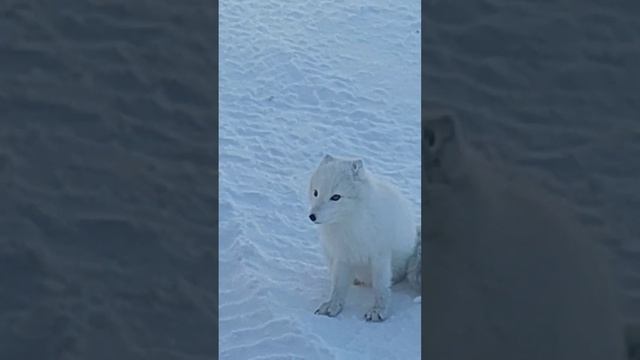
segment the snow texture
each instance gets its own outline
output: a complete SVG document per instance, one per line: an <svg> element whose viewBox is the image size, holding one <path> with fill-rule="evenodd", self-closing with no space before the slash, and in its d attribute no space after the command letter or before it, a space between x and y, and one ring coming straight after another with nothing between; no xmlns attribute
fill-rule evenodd
<svg viewBox="0 0 640 360"><path fill-rule="evenodd" d="M393 287L392 316L383 323L374 324L363 321L363 315L373 302L371 289L352 286L345 308L336 318L314 315L314 311L329 295L329 274L315 228L308 218L306 187L310 176L324 154L362 158L370 170L394 183L412 201L418 221L420 205L420 3L416 1L304 1L292 3L273 1L225 1L220 2L220 91L219 154L220 158L219 297L220 359L418 359L420 355L420 303L413 300L419 295L404 283Z"/></svg>
<svg viewBox="0 0 640 360"><path fill-rule="evenodd" d="M0 8L0 238L0 359L111 359L198 360L215 358L216 325L214 255L216 192L214 98L215 72L214 35L216 14L209 1L172 1L89 0L85 1L5 1Z"/></svg>

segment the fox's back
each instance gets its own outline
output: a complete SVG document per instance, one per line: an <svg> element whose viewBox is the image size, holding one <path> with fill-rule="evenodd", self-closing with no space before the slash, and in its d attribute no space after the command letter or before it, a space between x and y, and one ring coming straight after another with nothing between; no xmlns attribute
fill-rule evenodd
<svg viewBox="0 0 640 360"><path fill-rule="evenodd" d="M413 247L415 243L415 225L414 216L409 202L402 194L399 190L389 183L383 180L373 179L370 192L363 204L363 210L367 215L360 219L370 227L372 240L379 244L381 249L389 249L401 257L408 256L413 251Z"/></svg>

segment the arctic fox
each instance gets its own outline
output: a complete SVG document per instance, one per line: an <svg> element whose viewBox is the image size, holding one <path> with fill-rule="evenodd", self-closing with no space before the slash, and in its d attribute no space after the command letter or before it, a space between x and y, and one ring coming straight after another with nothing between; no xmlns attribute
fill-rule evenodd
<svg viewBox="0 0 640 360"><path fill-rule="evenodd" d="M423 123L422 157L426 216L424 223L426 281L425 316L428 320L422 330L426 334L423 354L424 358L456 360L472 358L534 360L620 360L626 358L622 324L618 306L616 280L609 266L606 249L600 246L594 233L573 220L571 212L562 201L544 192L526 179L507 179L504 173L470 145L453 115L427 115ZM627 343L632 345L639 336L627 330Z"/></svg>
<svg viewBox="0 0 640 360"><path fill-rule="evenodd" d="M407 270L409 266L412 273L408 276L414 287L420 287L418 283L420 269L417 254L421 251L419 229L415 226L410 204L395 188L371 175L364 167L362 160L347 160L325 155L311 179L309 187L310 220L318 225L320 236L329 265L331 277L331 294L329 300L319 306L315 313L334 317L342 311L349 287L352 283L372 285L374 293L374 305L363 317L368 321L378 322L385 320L389 315L391 291L391 285L407 277Z"/></svg>

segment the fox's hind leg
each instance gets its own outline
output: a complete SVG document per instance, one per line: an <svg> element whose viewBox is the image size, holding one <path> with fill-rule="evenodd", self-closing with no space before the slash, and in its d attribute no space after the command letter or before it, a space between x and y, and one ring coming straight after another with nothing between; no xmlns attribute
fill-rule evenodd
<svg viewBox="0 0 640 360"><path fill-rule="evenodd" d="M394 273L390 283L393 285L395 285L403 281L407 276L406 270L401 272Z"/></svg>
<svg viewBox="0 0 640 360"><path fill-rule="evenodd" d="M366 287L371 285L364 281L359 279L356 277L353 282L353 285L358 286Z"/></svg>

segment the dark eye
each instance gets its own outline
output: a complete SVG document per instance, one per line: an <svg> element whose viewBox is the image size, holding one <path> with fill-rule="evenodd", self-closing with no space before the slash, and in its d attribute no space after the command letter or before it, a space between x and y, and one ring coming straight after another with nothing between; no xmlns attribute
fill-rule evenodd
<svg viewBox="0 0 640 360"><path fill-rule="evenodd" d="M333 201L338 201L341 197L341 195L337 194L334 195L329 199Z"/></svg>
<svg viewBox="0 0 640 360"><path fill-rule="evenodd" d="M314 197L317 197L318 195L318 191L316 190L315 189L313 193Z"/></svg>
<svg viewBox="0 0 640 360"><path fill-rule="evenodd" d="M435 135L432 129L426 129L424 135L426 135L426 140L428 144L429 147L433 147L435 143Z"/></svg>

